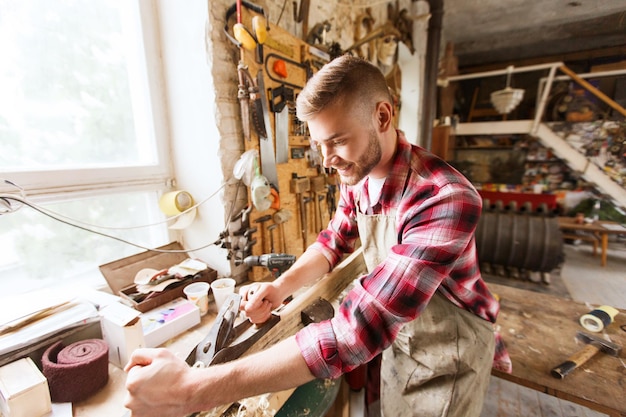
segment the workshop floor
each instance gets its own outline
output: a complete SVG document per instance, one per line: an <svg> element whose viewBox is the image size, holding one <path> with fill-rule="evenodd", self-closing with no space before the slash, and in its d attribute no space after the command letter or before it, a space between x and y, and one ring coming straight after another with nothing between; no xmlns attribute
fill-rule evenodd
<svg viewBox="0 0 626 417"><path fill-rule="evenodd" d="M592 305L605 304L626 310L626 244L622 241L609 243L607 267L601 267L599 255L594 257L590 245L564 245L565 261L561 269L552 274L550 285L529 282L521 283L512 281L510 285L543 292L551 292L558 296L570 297L575 301ZM486 401L481 417L599 417L607 415L513 383L496 377L492 377ZM493 279L503 285L502 279Z"/></svg>

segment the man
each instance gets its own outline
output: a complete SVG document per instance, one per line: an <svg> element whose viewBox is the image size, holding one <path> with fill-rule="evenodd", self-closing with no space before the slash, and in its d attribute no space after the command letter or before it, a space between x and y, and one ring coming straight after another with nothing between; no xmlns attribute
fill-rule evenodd
<svg viewBox="0 0 626 417"><path fill-rule="evenodd" d="M307 326L295 335L264 351L229 363L202 369L193 369L164 349L137 349L126 368L128 396L126 404L134 416L179 416L263 393L295 387L316 378L336 378L382 353L382 411L384 416L479 416L487 387L496 343L492 326L499 307L481 279L475 252L474 231L481 212L481 199L470 183L442 160L411 144L392 126L393 108L384 76L372 63L345 55L329 63L309 81L297 99L297 118L308 122L312 143L321 148L325 167L336 169L342 180L340 204L328 227L288 271L271 283L255 284L254 293L244 287L242 308L253 322L262 322L295 290L320 278L338 263L342 254L354 250L356 239L360 238L369 274L357 280L332 320ZM499 349L497 357L507 359L505 350Z"/></svg>

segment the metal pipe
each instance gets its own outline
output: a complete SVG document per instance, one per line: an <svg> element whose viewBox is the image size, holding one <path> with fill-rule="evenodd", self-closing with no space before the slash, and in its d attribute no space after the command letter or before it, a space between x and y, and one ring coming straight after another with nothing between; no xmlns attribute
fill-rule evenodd
<svg viewBox="0 0 626 417"><path fill-rule="evenodd" d="M426 149L432 149L432 129L435 111L437 107L437 78L439 62L439 53L442 28L443 14L443 0L429 0L431 12L431 18L429 22L427 43L426 60L424 80L424 90L422 98L422 122L420 140L417 142Z"/></svg>
<svg viewBox="0 0 626 417"><path fill-rule="evenodd" d="M468 74L457 75L445 78L441 81L446 82L450 82L464 80L469 79L490 77L493 76L506 75L511 72L512 73L516 73L536 71L540 70L549 69L562 66L564 64L561 62L553 62L555 63L542 64L520 67L514 67L511 69L507 68L500 70L496 70L476 73Z"/></svg>

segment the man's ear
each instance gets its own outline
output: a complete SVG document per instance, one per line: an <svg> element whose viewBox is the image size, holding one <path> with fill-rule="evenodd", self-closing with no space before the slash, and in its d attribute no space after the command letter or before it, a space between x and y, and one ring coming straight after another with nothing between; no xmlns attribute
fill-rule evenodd
<svg viewBox="0 0 626 417"><path fill-rule="evenodd" d="M382 132L386 131L393 126L393 115L394 111L393 106L389 103L385 101L377 102L377 119L378 127Z"/></svg>

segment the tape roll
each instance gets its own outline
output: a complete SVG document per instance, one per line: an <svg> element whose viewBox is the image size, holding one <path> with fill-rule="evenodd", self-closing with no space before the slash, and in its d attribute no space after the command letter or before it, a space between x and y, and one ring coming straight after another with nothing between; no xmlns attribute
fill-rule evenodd
<svg viewBox="0 0 626 417"><path fill-rule="evenodd" d="M47 378L52 402L79 402L94 394L108 383L108 344L102 339L88 339L65 346L60 341L50 346L44 353L42 359L43 374Z"/></svg>
<svg viewBox="0 0 626 417"><path fill-rule="evenodd" d="M188 192L184 191L174 191L163 194L159 201L159 207L163 213L169 216L177 215L192 207L194 203L192 196Z"/></svg>
<svg viewBox="0 0 626 417"><path fill-rule="evenodd" d="M615 317L618 313L618 310L610 306L601 306L580 317L580 324L587 330L593 332L600 332L607 326L613 322Z"/></svg>

